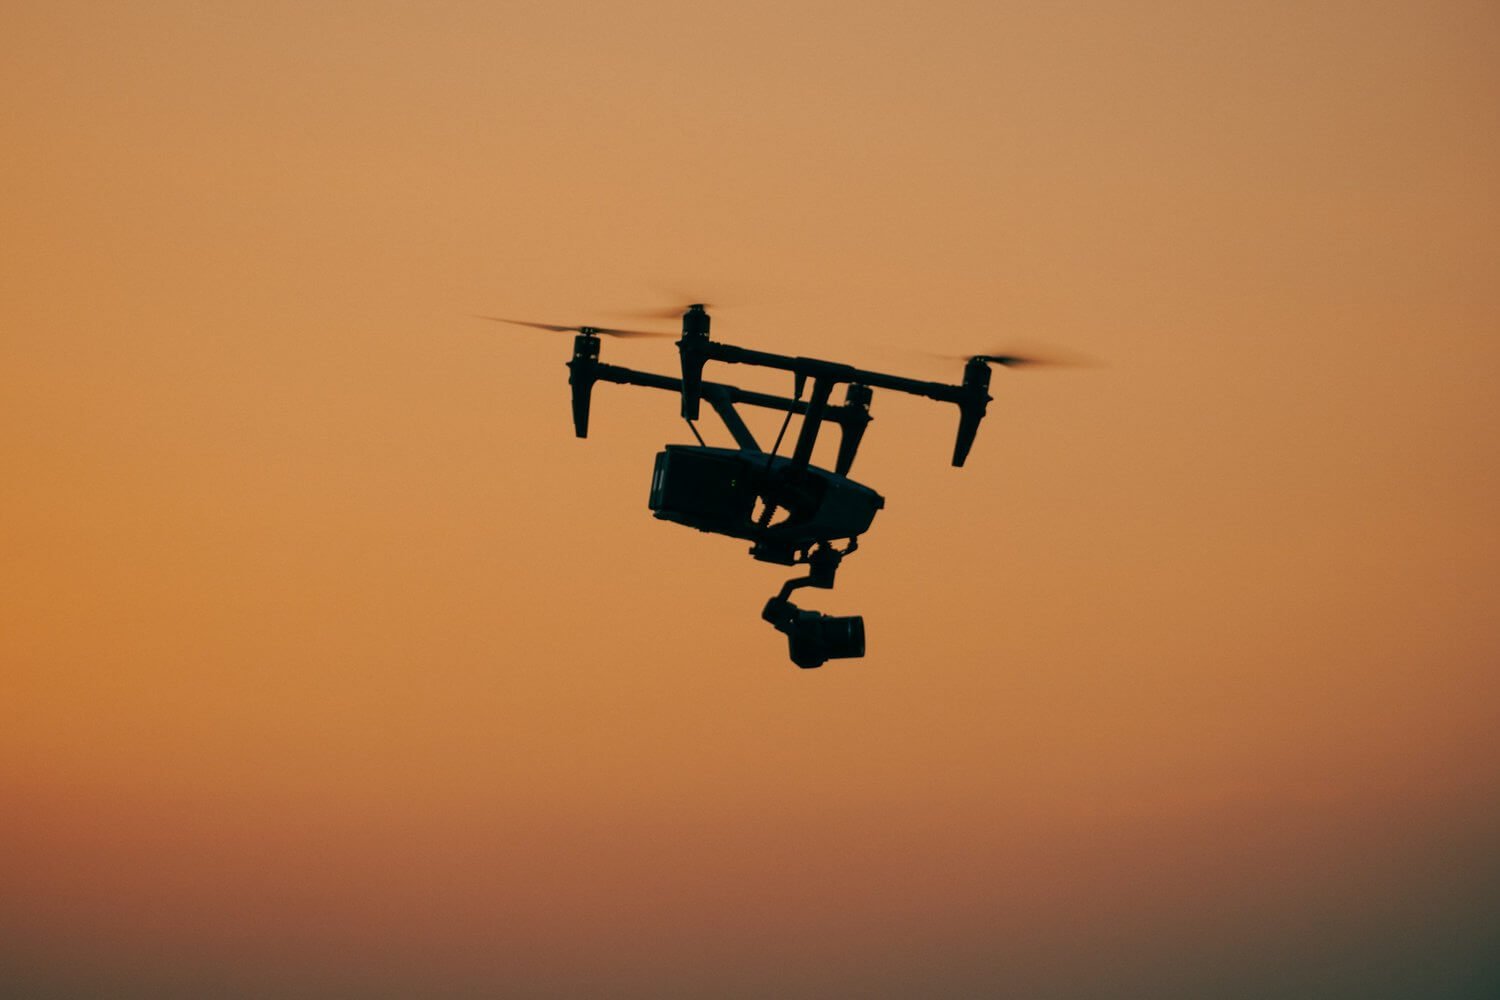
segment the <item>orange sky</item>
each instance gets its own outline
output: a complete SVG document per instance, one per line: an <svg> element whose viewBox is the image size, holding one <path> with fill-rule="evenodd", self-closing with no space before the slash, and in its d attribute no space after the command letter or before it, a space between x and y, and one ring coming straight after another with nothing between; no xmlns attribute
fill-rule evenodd
<svg viewBox="0 0 1500 1000"><path fill-rule="evenodd" d="M5 527L0 593L0 981L30 996L551 996L1484 997L1495 985L1500 545L1500 128L1500 15L1486 3L702 4L644 3L10 4L0 17L6 155L0 159L0 521ZM717 339L950 381L960 366L923 354L1047 348L1097 365L995 372L995 399L966 469L949 469L954 410L882 392L855 473L889 502L820 609L866 615L869 656L803 673L758 611L788 574L747 558L744 545L652 520L645 504L654 451L690 439L670 395L600 386L589 441L573 439L567 413L567 338L473 321L475 312L601 325L699 297L713 303ZM602 360L672 373L670 342L609 342ZM787 381L725 367L716 374L781 392Z"/></svg>

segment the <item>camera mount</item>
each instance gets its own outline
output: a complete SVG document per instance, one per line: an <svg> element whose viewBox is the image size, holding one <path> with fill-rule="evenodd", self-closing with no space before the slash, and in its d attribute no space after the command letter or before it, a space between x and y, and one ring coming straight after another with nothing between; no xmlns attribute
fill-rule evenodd
<svg viewBox="0 0 1500 1000"><path fill-rule="evenodd" d="M790 601L791 592L804 586L831 590L838 567L843 557L858 549L857 539L850 538L844 550L837 549L827 542L816 542L798 555L795 562L808 564L809 575L787 581L775 597L768 601L762 613L762 618L788 637L790 659L803 670L819 667L830 659L863 657L865 649L864 623L861 616L831 616L812 610L801 609Z"/></svg>

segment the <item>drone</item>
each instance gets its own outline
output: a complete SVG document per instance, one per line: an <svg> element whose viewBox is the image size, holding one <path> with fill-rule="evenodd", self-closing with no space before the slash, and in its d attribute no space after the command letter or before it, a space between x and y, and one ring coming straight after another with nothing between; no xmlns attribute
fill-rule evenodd
<svg viewBox="0 0 1500 1000"><path fill-rule="evenodd" d="M834 362L749 349L710 339L710 317L704 304L692 304L683 312L679 350L681 374L676 378L600 362L601 337L665 337L673 334L586 326L567 326L493 317L482 318L575 335L569 367L573 424L577 438L588 436L592 389L601 382L666 390L680 395L681 413L699 444L668 444L656 455L648 505L657 519L752 542L749 553L756 561L807 568L807 575L789 580L765 606L761 617L788 638L789 657L800 669L818 668L831 659L860 658L866 651L862 616L833 616L797 607L790 598L800 588L832 589L839 563L853 552L886 500L874 490L848 477L869 422L873 389L886 389L957 405L960 415L950 464L963 467L988 406L991 365L1018 366L1034 360L1005 354L967 356L960 383L949 384L884 374ZM795 383L790 397L753 391L703 378L708 362L749 365L793 373ZM760 445L735 408L742 405L785 412L779 435L769 452ZM702 402L708 402L735 442L735 448L707 446L696 426ZM836 424L841 436L832 470L810 464L823 424ZM803 418L789 457L777 454L793 415ZM841 403L831 401L838 385L846 386Z"/></svg>

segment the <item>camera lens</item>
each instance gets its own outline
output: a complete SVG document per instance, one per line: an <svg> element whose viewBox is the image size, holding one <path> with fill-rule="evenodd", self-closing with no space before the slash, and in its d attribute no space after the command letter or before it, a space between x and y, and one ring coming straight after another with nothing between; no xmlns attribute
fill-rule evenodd
<svg viewBox="0 0 1500 1000"><path fill-rule="evenodd" d="M865 650L865 636L862 616L829 616L814 612L804 612L787 628L790 655L794 663L805 669L818 667L829 659L863 657Z"/></svg>
<svg viewBox="0 0 1500 1000"><path fill-rule="evenodd" d="M865 651L865 638L863 620L861 616L836 617L832 616L821 616L821 620L817 624L820 641L826 650L829 658L853 658L863 656Z"/></svg>

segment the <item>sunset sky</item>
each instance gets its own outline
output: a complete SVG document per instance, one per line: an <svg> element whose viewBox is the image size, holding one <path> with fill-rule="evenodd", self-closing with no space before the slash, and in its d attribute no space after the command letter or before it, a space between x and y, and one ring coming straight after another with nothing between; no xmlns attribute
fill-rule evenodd
<svg viewBox="0 0 1500 1000"><path fill-rule="evenodd" d="M1014 997L1023 1000L1492 999L1500 984L1500 8L1490 1L998 3L188 2L0 4L0 800L0 993L20 997ZM868 657L801 672L758 612L789 572L747 558L745 544L654 520L645 506L655 451L693 440L668 393L601 385L586 442L568 422L568 336L483 323L476 313L606 326L693 301L711 302L716 339L934 380L958 380L962 354L1030 350L1080 364L994 372L994 401L965 469L950 468L955 409L881 391L854 475L888 500L836 587L799 603L867 619ZM606 341L601 360L672 374L676 352L667 341ZM709 376L784 393L790 378L722 366Z"/></svg>

